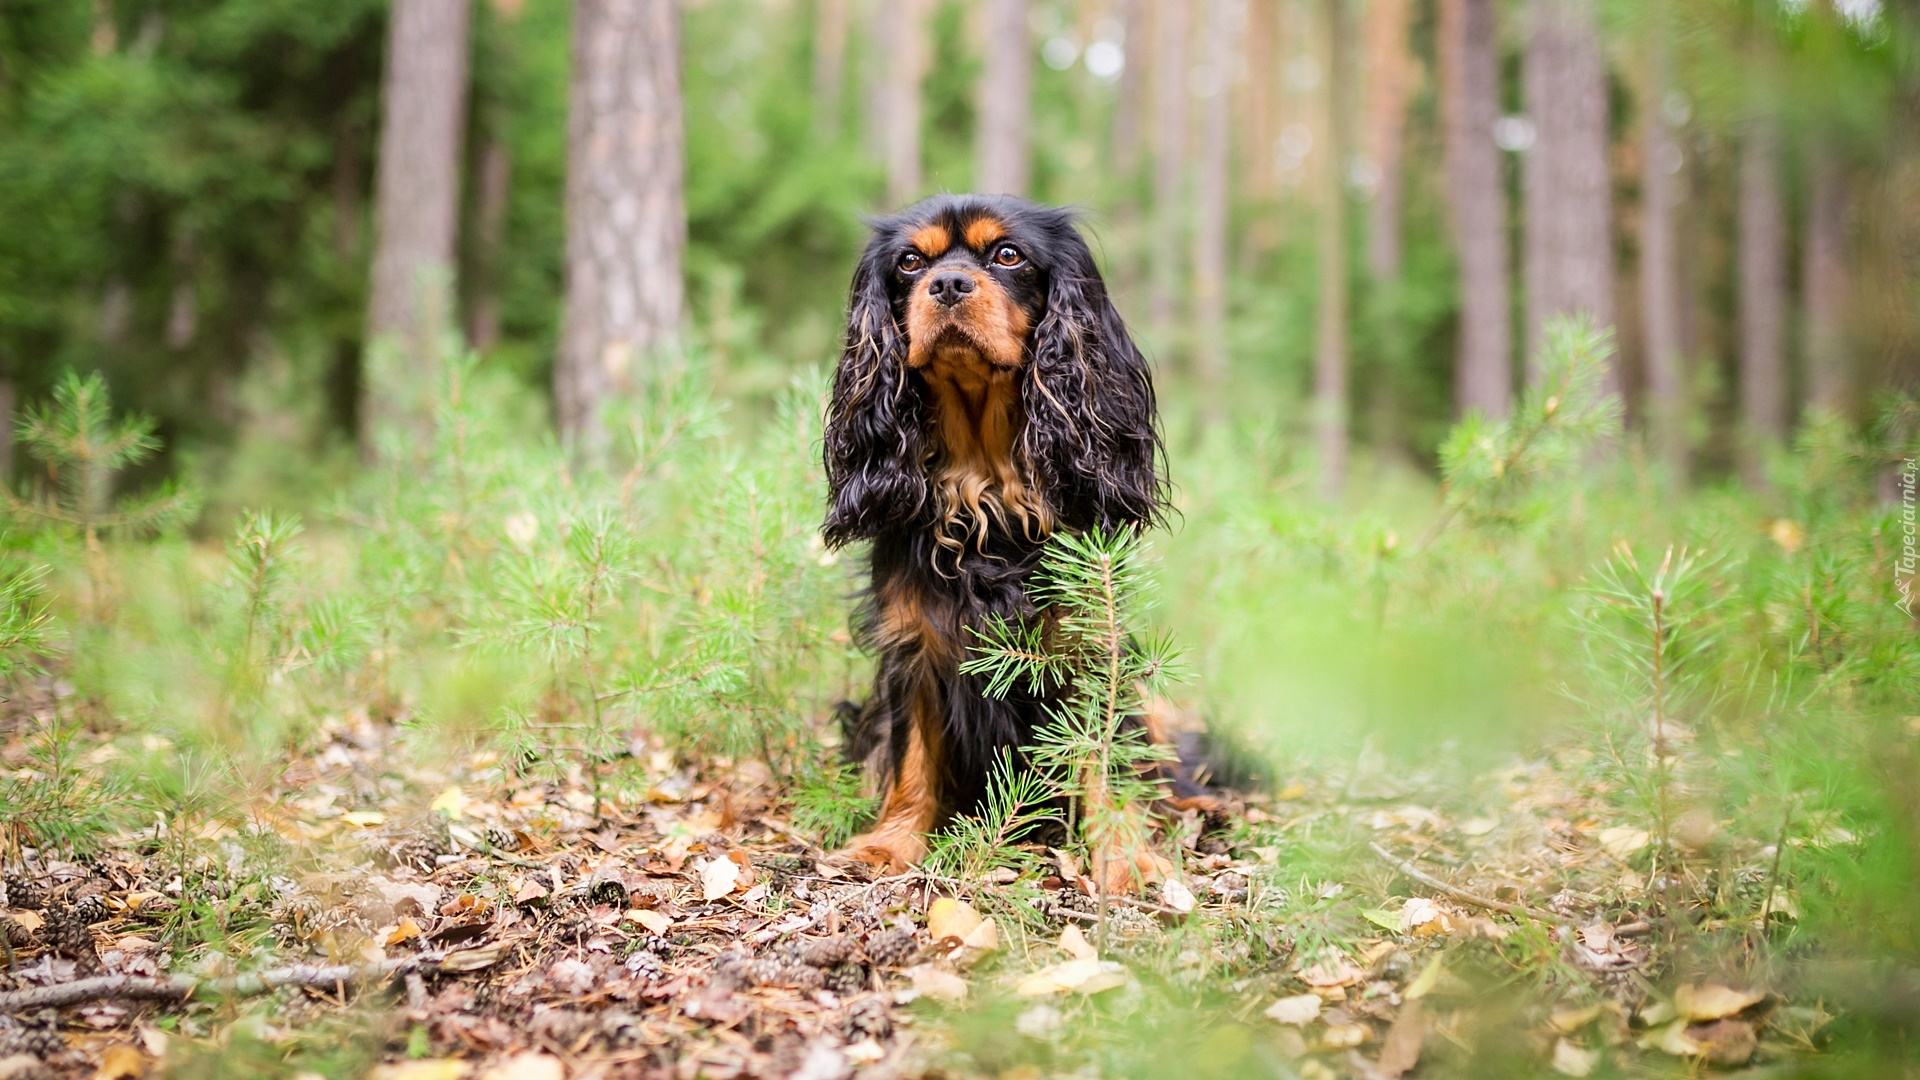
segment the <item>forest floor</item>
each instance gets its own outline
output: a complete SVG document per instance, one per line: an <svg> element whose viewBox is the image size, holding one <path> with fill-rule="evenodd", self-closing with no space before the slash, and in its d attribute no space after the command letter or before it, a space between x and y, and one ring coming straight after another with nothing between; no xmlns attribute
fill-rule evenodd
<svg viewBox="0 0 1920 1080"><path fill-rule="evenodd" d="M117 838L83 861L10 849L0 931L10 943L0 983L0 1079L366 1075L386 1080L557 1080L596 1077L1213 1076L1349 1077L1555 1075L1759 1065L1814 1054L1829 1006L1734 974L1702 979L1702 952L1729 957L1760 928L1715 917L1716 896L1771 890L1766 919L1794 919L1794 897L1776 885L1778 860L1763 840L1715 835L1712 821L1677 822L1677 842L1719 852L1712 869L1648 866L1649 834L1615 819L1574 756L1513 763L1463 786L1370 764L1281 778L1217 832L1176 820L1166 843L1176 874L1100 912L1088 879L1059 851L966 882L913 873L889 878L825 851L783 819L776 783L758 763L681 763L637 737L630 749L658 779L643 802L596 807L590 783L528 784L486 750L438 769L415 765L404 728L360 717L334 720L253 799L245 825L207 821L191 846L157 828ZM65 708L55 684L43 679L8 711ZM0 732L0 768L21 769L24 724ZM80 759L95 768L122 750L102 736Z"/></svg>

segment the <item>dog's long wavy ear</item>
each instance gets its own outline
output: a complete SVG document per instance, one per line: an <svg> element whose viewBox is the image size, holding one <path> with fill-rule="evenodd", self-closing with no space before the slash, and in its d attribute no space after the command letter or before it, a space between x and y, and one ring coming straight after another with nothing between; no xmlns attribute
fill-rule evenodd
<svg viewBox="0 0 1920 1080"><path fill-rule="evenodd" d="M1158 523L1169 499L1160 469L1161 451L1153 385L1147 365L1112 303L1092 255L1067 213L1051 226L1050 248L1060 254L1051 270L1046 312L1029 339L1030 369L1021 391L1026 421L1021 448L1058 520L1069 528Z"/></svg>
<svg viewBox="0 0 1920 1080"><path fill-rule="evenodd" d="M883 524L911 520L928 498L927 484L921 464L923 408L918 394L909 386L906 364L907 338L894 313L887 288L888 265L884 237L877 235L863 256L854 275L843 354L835 370L825 422L824 459L829 485L829 506L822 537L833 547L873 537Z"/></svg>

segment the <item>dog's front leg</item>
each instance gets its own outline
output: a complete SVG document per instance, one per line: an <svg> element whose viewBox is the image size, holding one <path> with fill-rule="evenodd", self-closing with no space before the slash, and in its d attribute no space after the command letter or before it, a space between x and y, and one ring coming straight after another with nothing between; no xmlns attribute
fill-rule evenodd
<svg viewBox="0 0 1920 1080"><path fill-rule="evenodd" d="M894 772L874 829L851 840L845 852L854 858L884 867L887 873L900 873L922 861L928 852L926 837L938 820L940 800L941 725L934 688L923 682L911 699L906 748Z"/></svg>

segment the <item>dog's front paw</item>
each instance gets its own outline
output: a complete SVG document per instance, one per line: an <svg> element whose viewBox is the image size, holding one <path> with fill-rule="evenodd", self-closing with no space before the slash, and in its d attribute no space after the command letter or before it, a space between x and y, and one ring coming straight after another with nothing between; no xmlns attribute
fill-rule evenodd
<svg viewBox="0 0 1920 1080"><path fill-rule="evenodd" d="M870 865L883 874L892 875L904 873L925 859L928 849L924 840L916 834L889 833L878 831L853 838L839 854L856 861Z"/></svg>

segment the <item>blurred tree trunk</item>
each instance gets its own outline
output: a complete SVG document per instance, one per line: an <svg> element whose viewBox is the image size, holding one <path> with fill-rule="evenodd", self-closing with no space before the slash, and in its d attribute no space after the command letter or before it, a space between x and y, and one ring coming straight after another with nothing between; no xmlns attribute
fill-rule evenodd
<svg viewBox="0 0 1920 1080"><path fill-rule="evenodd" d="M676 0L580 0L575 12L567 185L566 279L561 344L554 374L560 431L567 442L598 454L607 440L598 414L605 401L631 387L633 365L652 361L676 345L683 305L682 256L686 240L681 92L678 59L678 20Z"/></svg>
<svg viewBox="0 0 1920 1080"><path fill-rule="evenodd" d="M1367 254L1369 271L1377 280L1391 280L1399 277L1402 255L1402 164L1406 118L1416 73L1408 42L1409 0L1371 0L1366 11L1362 54L1368 63L1364 76L1366 153L1378 175L1370 203Z"/></svg>
<svg viewBox="0 0 1920 1080"><path fill-rule="evenodd" d="M1246 101L1241 113L1243 125L1241 134L1243 169L1248 190L1259 198L1270 198L1276 193L1277 181L1276 159L1278 74L1281 68L1279 57L1278 3L1253 3L1248 5L1245 31Z"/></svg>
<svg viewBox="0 0 1920 1080"><path fill-rule="evenodd" d="M1227 287L1231 98L1228 86L1236 59L1232 0L1206 0L1203 45L1207 93L1201 106L1193 273L1194 367L1201 383L1203 421L1212 422L1221 419L1229 367L1227 333Z"/></svg>
<svg viewBox="0 0 1920 1080"><path fill-rule="evenodd" d="M1147 64L1149 38L1146 0L1116 0L1116 16L1124 31L1124 62L1119 77L1112 135L1114 160L1120 173L1127 178L1134 177L1139 166L1142 102Z"/></svg>
<svg viewBox="0 0 1920 1080"><path fill-rule="evenodd" d="M1780 182L1780 132L1771 118L1761 116L1749 124L1740 149L1738 185L1739 370L1742 419L1742 469L1748 482L1757 485L1763 481L1766 448L1780 444L1788 430L1788 396L1784 328L1787 293L1785 217Z"/></svg>
<svg viewBox="0 0 1920 1080"><path fill-rule="evenodd" d="M1029 0L985 0L984 60L978 88L978 136L975 190L984 193L1026 195L1029 181L1029 121L1031 89L1032 53L1028 27Z"/></svg>
<svg viewBox="0 0 1920 1080"><path fill-rule="evenodd" d="M1509 413L1512 382L1506 188L1500 150L1493 140L1493 127L1499 115L1499 43L1496 0L1441 0L1439 34L1448 203L1459 253L1461 284L1460 333L1455 392L1459 411L1477 410L1492 418Z"/></svg>
<svg viewBox="0 0 1920 1080"><path fill-rule="evenodd" d="M1347 284L1345 167L1348 151L1346 89L1351 84L1350 34L1345 0L1323 0L1324 79L1322 124L1325 152L1319 155L1319 210L1316 233L1318 291L1316 315L1314 422L1321 469L1320 490L1326 498L1337 498L1342 491L1347 470L1349 397L1348 384Z"/></svg>
<svg viewBox="0 0 1920 1080"><path fill-rule="evenodd" d="M369 365L363 381L362 440L369 450L372 433L390 424L423 425L426 421L425 395L432 389L437 340L450 326L452 273L460 202L461 145L465 124L470 15L469 0L395 0L391 8L375 194L375 232L367 334Z"/></svg>
<svg viewBox="0 0 1920 1080"><path fill-rule="evenodd" d="M1527 352L1529 379L1539 378L1543 327L1553 316L1585 314L1603 329L1615 322L1607 77L1590 0L1530 0L1523 78L1526 107L1535 129L1535 142L1522 162L1525 215L1524 269L1527 291ZM1610 389L1620 390L1617 361L1609 377Z"/></svg>
<svg viewBox="0 0 1920 1080"><path fill-rule="evenodd" d="M15 384L10 375L0 375L0 482L10 486L13 478L15 433L14 428L14 415L18 404Z"/></svg>
<svg viewBox="0 0 1920 1080"><path fill-rule="evenodd" d="M1189 79L1188 0L1156 0L1153 69L1155 109L1154 170L1153 184L1155 231L1149 314L1162 348L1169 349L1173 336L1182 266L1177 254L1183 247L1184 183L1187 161Z"/></svg>
<svg viewBox="0 0 1920 1080"><path fill-rule="evenodd" d="M881 0L876 9L876 37L883 67L876 116L880 133L879 143L887 175L887 191L890 207L903 206L918 196L922 188L921 145L922 84L927 64L926 19L929 0Z"/></svg>
<svg viewBox="0 0 1920 1080"><path fill-rule="evenodd" d="M1850 406L1851 376L1845 338L1845 315L1848 287L1845 262L1845 235L1847 204L1845 177L1830 148L1816 143L1809 171L1802 277L1805 309L1805 348L1808 402L1811 407L1845 414Z"/></svg>
<svg viewBox="0 0 1920 1080"><path fill-rule="evenodd" d="M489 117L477 164L477 185L471 265L472 278L467 313L467 339L476 350L491 349L500 338L500 276L511 191L511 157L502 109L495 109Z"/></svg>
<svg viewBox="0 0 1920 1080"><path fill-rule="evenodd" d="M815 138L822 142L830 142L838 138L841 120L845 59L849 19L848 0L817 0L814 22L811 123Z"/></svg>
<svg viewBox="0 0 1920 1080"><path fill-rule="evenodd" d="M1681 326L1681 294L1675 238L1681 152L1664 111L1669 82L1667 38L1664 23L1656 23L1650 51L1648 76L1641 106L1642 129L1639 281L1647 383L1647 412L1657 456L1677 479L1685 480L1688 454L1686 428L1688 406Z"/></svg>

